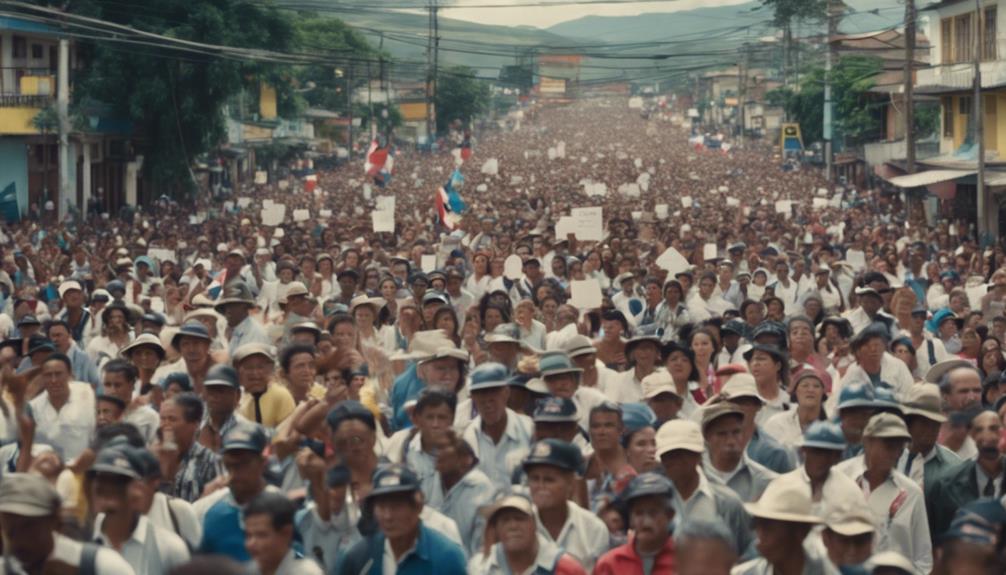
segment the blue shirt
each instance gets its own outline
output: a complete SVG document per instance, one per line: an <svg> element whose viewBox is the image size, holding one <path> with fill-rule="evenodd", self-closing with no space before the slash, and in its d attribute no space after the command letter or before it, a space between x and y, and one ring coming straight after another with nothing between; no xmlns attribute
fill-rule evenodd
<svg viewBox="0 0 1006 575"><path fill-rule="evenodd" d="M416 398L425 386L424 382L419 378L416 363L411 363L394 381L390 396L390 400L393 413L392 426L394 430L407 429L413 425L404 408L405 403L409 400Z"/></svg>
<svg viewBox="0 0 1006 575"><path fill-rule="evenodd" d="M467 575L467 567L464 553L461 547L438 532L428 528L420 522L419 532L415 547L399 561L395 575ZM359 542L351 548L349 552L338 560L336 575L359 575L363 573L371 575L383 575L383 557L386 537L381 533L377 533ZM369 570L364 570L369 561Z"/></svg>
<svg viewBox="0 0 1006 575"><path fill-rule="evenodd" d="M203 535L199 549L199 553L225 555L241 563L245 563L252 560L245 547L245 536L242 525L241 508L236 505L232 497L228 496L215 503L206 513L203 520Z"/></svg>

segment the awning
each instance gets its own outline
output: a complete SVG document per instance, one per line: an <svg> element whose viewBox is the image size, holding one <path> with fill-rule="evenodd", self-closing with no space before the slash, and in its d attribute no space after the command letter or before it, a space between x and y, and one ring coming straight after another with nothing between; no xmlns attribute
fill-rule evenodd
<svg viewBox="0 0 1006 575"><path fill-rule="evenodd" d="M932 170L911 174L894 177L887 180L891 184L898 187L906 188L923 187L976 174L977 170L954 170L945 169L941 170Z"/></svg>
<svg viewBox="0 0 1006 575"><path fill-rule="evenodd" d="M1002 186L1006 186L1006 172L996 171L987 171L985 174L985 181L986 185L994 187Z"/></svg>

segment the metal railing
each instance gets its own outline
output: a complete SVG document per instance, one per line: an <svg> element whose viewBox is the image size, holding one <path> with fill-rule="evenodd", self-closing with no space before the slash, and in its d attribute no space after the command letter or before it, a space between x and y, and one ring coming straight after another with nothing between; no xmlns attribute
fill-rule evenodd
<svg viewBox="0 0 1006 575"><path fill-rule="evenodd" d="M49 95L34 95L6 94L0 93L0 108L19 107L24 107L43 108L49 105L55 98Z"/></svg>

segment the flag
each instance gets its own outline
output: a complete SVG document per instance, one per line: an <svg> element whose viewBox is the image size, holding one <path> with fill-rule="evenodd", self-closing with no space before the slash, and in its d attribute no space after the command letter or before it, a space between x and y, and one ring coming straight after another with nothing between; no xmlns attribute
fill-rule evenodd
<svg viewBox="0 0 1006 575"><path fill-rule="evenodd" d="M226 269L223 269L215 276L210 284L206 289L207 295L211 300L216 300L220 295L227 278L227 273ZM210 269L207 269L207 273L209 273Z"/></svg>
<svg viewBox="0 0 1006 575"><path fill-rule="evenodd" d="M390 145L381 146L380 142L376 139L373 139L366 155L364 168L367 176L373 178L375 184L381 187L383 187L389 183L394 162L393 152Z"/></svg>
<svg viewBox="0 0 1006 575"><path fill-rule="evenodd" d="M435 198L438 215L442 225L449 230L454 230L460 221L463 213L467 207L459 192L464 183L464 178L460 171L456 169L452 174L446 184L438 189Z"/></svg>
<svg viewBox="0 0 1006 575"><path fill-rule="evenodd" d="M470 159L472 155L471 138L470 133L466 131L461 142L458 145L452 152L456 165L460 166L466 161Z"/></svg>

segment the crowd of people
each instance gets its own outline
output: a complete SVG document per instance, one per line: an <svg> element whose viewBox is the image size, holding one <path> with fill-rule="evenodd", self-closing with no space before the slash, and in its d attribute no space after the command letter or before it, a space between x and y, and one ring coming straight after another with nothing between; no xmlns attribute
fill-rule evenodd
<svg viewBox="0 0 1006 575"><path fill-rule="evenodd" d="M1006 570L1006 435L1006 262L1001 245L980 245L968 223L937 217L934 225L919 225L898 194L827 183L819 169L786 163L764 142L705 149L669 107L642 114L618 98L553 107L534 105L471 142L471 155L398 151L391 178L374 182L355 162L314 174L310 184L294 175L237 187L233 196L178 204L166 198L115 217L98 213L44 227L29 221L0 229L3 263L0 279L0 517L4 574L445 574L985 574ZM601 241L582 227L556 234L563 218L584 207L603 209ZM433 193L450 179L466 205L456 221L441 217ZM371 212L393 195L395 231L375 233ZM277 204L286 211L279 226L262 223ZM600 305L583 304L600 291Z"/></svg>

